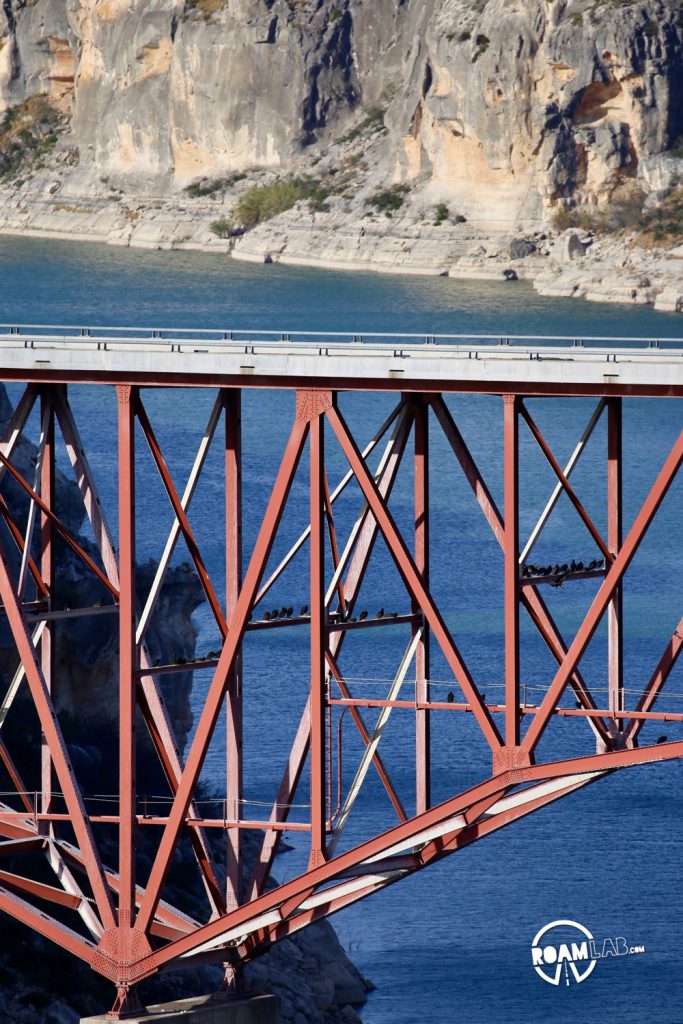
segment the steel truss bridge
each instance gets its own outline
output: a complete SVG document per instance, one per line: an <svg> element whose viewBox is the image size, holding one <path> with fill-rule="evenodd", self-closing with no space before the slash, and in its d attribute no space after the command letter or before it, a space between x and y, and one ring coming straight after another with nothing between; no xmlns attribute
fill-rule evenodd
<svg viewBox="0 0 683 1024"><path fill-rule="evenodd" d="M0 858L22 858L23 874L0 870L0 909L89 964L117 988L112 1018L124 1018L138 1007L134 985L158 971L209 962L226 965L227 986L234 984L238 968L280 940L619 769L683 756L683 740L639 747L640 730L648 720L683 721L683 716L663 707L666 682L683 646L682 618L634 700L626 700L623 677L622 581L683 460L683 430L670 451L662 452L652 488L627 530L622 523L622 397L639 396L671 401L683 397L683 343L653 339L344 336L197 331L0 326L0 377L25 386L0 444L0 476L12 478L28 497L28 520L20 524L1 495L0 596L19 664L1 699L0 730L19 691L27 692L40 722L39 793L29 794L0 731L0 754L16 792L0 802ZM76 778L55 709L55 629L60 618L98 615L101 606L59 611L52 599L60 574L57 535L99 583L119 632L119 791L113 814L88 813L84 780ZM439 540L429 536L430 435L442 431L501 552L504 581L504 688L495 703L485 700L430 590L430 561ZM262 821L242 817L242 674L241 649L246 631L306 626L310 644L310 688L272 810ZM223 643L215 657L180 666L152 665L145 639L174 549L183 538ZM241 392L245 388L293 391L291 427L253 549L243 566ZM216 400L184 490L173 480L144 404L145 388L181 387L214 389ZM471 714L490 757L490 773L475 786L432 804L430 728L434 714ZM110 450L118 465L118 551L68 394L86 383L117 397L118 435ZM135 468L135 430L145 437L175 517L150 591L141 605L136 602L136 494L146 486ZM341 653L348 634L380 626L409 628L410 639L386 699L354 697ZM500 396L504 505L499 509L443 397L454 392ZM212 441L224 447L226 594L219 596L191 525L190 506ZM532 567L529 555L560 497L568 499L593 540L597 558L587 565ZM535 395L557 402L572 396L594 396L595 409L566 466L559 463L524 400ZM162 694L165 674L190 668L213 669L195 732L184 759L179 753ZM520 542L519 432L529 429L557 482L525 547ZM408 611L383 620L358 614L359 590L381 536L405 584ZM414 714L416 804L408 809L379 752L383 724L395 707ZM571 482L571 474L600 418L606 418L607 534L601 534ZM338 841L369 769L376 770L396 812L396 825L347 850ZM571 643L564 639L541 593L560 574L563 582L592 575L600 584ZM193 919L163 898L179 837L189 837L207 900L204 919ZM333 709L348 709L362 742L361 764L336 813L330 805L335 740L328 723ZM228 720L224 817L211 819L200 813L195 789L222 708ZM100 553L94 558L57 515L55 452L64 443ZM136 792L135 719L140 714L168 782L168 812L145 815ZM309 463L308 526L284 560L267 576L268 562L297 469L304 457ZM338 407L339 392L395 392L395 408L362 451ZM520 682L520 615L528 616L558 665L540 700L529 701ZM276 617L264 613L264 597L299 552L309 581L308 606ZM556 715L586 719L584 754L544 763L536 759L539 742ZM311 838L308 870L271 889L266 886L280 838L286 829L299 829ZM581 659L600 622L608 622L608 698L598 703L581 671ZM414 528L404 537L389 506L400 463L409 461L414 479ZM40 410L40 436L35 477L27 480L12 462L34 406ZM349 537L336 536L334 500L353 478L364 499ZM453 675L449 700L436 699L430 680L430 648L439 647ZM159 838L148 877L136 877L135 836L143 828ZM263 838L252 876L244 879L239 836L253 829ZM118 863L105 865L92 827L105 823L117 831ZM348 461L348 474L331 490L324 448L337 443ZM309 820L288 821L298 789ZM215 860L215 830L224 831L224 866ZM408 671L415 677L411 700L399 695ZM38 861L55 874L51 884L36 879ZM380 710L374 729L362 717L369 706ZM369 467L374 449L383 452L376 470Z"/></svg>

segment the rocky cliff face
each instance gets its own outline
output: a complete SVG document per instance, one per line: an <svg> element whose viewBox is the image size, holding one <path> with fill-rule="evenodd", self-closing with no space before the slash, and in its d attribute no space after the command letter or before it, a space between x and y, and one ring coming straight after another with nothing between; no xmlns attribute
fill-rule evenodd
<svg viewBox="0 0 683 1024"><path fill-rule="evenodd" d="M163 196L200 177L307 168L338 146L352 127L379 109L382 128L368 144L369 169L386 182L405 182L430 198L454 203L469 219L505 229L514 223L535 222L568 200L599 204L634 179L648 190L667 182L666 157L683 134L683 31L678 0L477 0L168 0L3 0L0 10L0 111L40 92L49 95L70 117L71 139L80 161L70 172L75 192L114 189Z"/></svg>

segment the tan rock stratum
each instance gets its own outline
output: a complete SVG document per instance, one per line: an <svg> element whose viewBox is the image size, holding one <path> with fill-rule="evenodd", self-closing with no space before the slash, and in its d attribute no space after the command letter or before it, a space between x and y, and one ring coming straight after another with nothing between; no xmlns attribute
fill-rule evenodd
<svg viewBox="0 0 683 1024"><path fill-rule="evenodd" d="M654 302L670 310L683 305L682 263L666 249L640 255L626 237L602 247L603 287L596 281L595 260L601 245L545 245L550 223L562 208L597 209L635 191L655 201L677 187L683 162L683 16L676 0L200 0L3 0L0 4L0 112L43 93L63 112L68 128L50 156L18 181L0 178L0 229L104 240L118 244L217 248L241 258L467 276L500 276L510 263L509 240L535 237L536 253L515 266L519 276L535 278L546 293ZM325 178L329 194L321 209L304 203L236 240L218 239L208 228L218 219L230 220L237 197L255 183L304 174ZM400 210L388 218L366 200L395 185L405 186ZM221 187L205 197L191 197L183 189L202 178L221 181ZM643 287L632 282L650 276L649 288Z"/></svg>

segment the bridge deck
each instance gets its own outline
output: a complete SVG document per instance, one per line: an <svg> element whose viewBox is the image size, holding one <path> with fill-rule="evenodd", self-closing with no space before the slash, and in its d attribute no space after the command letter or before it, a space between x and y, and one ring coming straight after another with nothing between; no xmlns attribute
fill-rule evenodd
<svg viewBox="0 0 683 1024"><path fill-rule="evenodd" d="M158 385L197 385L238 383L243 387L321 386L343 389L497 393L502 390L524 394L683 395L683 339L625 338L515 337L452 335L355 335L252 331L212 331L165 329L54 327L20 327L0 324L0 375L1 379L80 381Z"/></svg>

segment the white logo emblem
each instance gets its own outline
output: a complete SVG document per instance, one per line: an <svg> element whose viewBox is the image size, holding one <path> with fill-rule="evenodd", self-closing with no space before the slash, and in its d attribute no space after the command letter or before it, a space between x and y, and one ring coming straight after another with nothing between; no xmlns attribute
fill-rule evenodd
<svg viewBox="0 0 683 1024"><path fill-rule="evenodd" d="M592 934L585 926L570 920L557 920L543 927L533 939L531 950L532 954L532 963L537 974L548 983L558 987L564 974L566 985L570 985L570 971L576 983L580 983L588 978L596 966L594 939ZM549 934L558 929L557 937Z"/></svg>
<svg viewBox="0 0 683 1024"><path fill-rule="evenodd" d="M599 943L586 927L574 921L563 919L554 921L542 928L534 938L531 946L532 964L538 976L551 985L559 986L563 976L567 987L573 982L580 983L588 978L595 968L597 961L645 952L645 945L629 945L623 936L606 937Z"/></svg>

